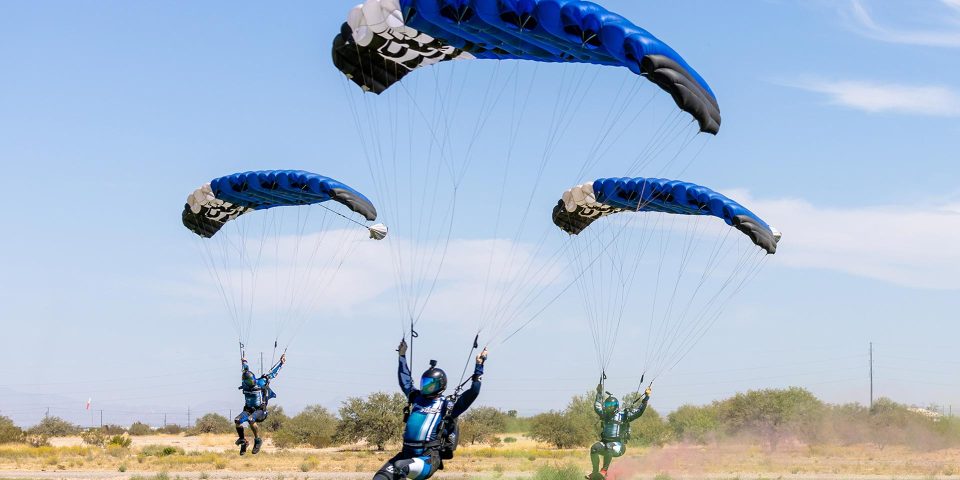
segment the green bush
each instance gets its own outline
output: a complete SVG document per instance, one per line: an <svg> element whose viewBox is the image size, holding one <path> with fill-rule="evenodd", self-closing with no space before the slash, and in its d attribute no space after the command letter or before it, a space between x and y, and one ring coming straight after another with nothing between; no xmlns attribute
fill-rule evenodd
<svg viewBox="0 0 960 480"><path fill-rule="evenodd" d="M79 427L67 421L55 416L44 417L42 421L27 431L32 435L40 435L48 437L61 437L75 435L81 431Z"/></svg>
<svg viewBox="0 0 960 480"><path fill-rule="evenodd" d="M267 432L278 432L290 418L285 413L281 406L268 406L268 414L266 419L260 423L260 427Z"/></svg>
<svg viewBox="0 0 960 480"><path fill-rule="evenodd" d="M91 429L81 432L80 436L83 442L89 445L100 447L104 446L107 440L106 436L101 429Z"/></svg>
<svg viewBox="0 0 960 480"><path fill-rule="evenodd" d="M798 437L810 441L814 440L821 428L826 406L810 392L801 388L793 387L786 389L771 389L752 391L738 394L728 400L718 403L719 415L726 430L735 434L743 433L759 435L768 444L770 451L775 450L782 439L788 436Z"/></svg>
<svg viewBox="0 0 960 480"><path fill-rule="evenodd" d="M661 446L669 442L673 439L672 430L656 410L648 406L643 415L631 423L630 430L630 438L629 442L631 445L650 446Z"/></svg>
<svg viewBox="0 0 960 480"><path fill-rule="evenodd" d="M101 427L101 431L106 435L121 435L127 432L124 427L117 425L112 425L108 424Z"/></svg>
<svg viewBox="0 0 960 480"><path fill-rule="evenodd" d="M677 439L704 444L718 437L721 425L716 405L700 406L684 405L668 415L668 425Z"/></svg>
<svg viewBox="0 0 960 480"><path fill-rule="evenodd" d="M214 413L209 413L199 418L193 428L188 431L188 435L211 434L225 434L235 431L235 424L222 415Z"/></svg>
<svg viewBox="0 0 960 480"><path fill-rule="evenodd" d="M186 453L182 448L170 446L154 445L146 445L141 450L141 454L145 456L160 457L165 457L175 455L183 455Z"/></svg>
<svg viewBox="0 0 960 480"><path fill-rule="evenodd" d="M107 445L117 447L124 448L128 448L132 443L132 439L127 436L123 435L114 435L107 441Z"/></svg>
<svg viewBox="0 0 960 480"><path fill-rule="evenodd" d="M144 423L140 422L135 422L129 427L128 431L129 435L134 436L143 436L152 435L156 432L148 425Z"/></svg>
<svg viewBox="0 0 960 480"><path fill-rule="evenodd" d="M157 429L157 432L167 434L176 435L181 433L185 430L179 425L175 424L169 424Z"/></svg>
<svg viewBox="0 0 960 480"><path fill-rule="evenodd" d="M505 432L508 417L504 412L492 407L478 407L470 410L462 416L459 422L460 430L460 441L471 444L484 443L499 443L500 439L494 435Z"/></svg>
<svg viewBox="0 0 960 480"><path fill-rule="evenodd" d="M22 429L16 426L12 420L5 416L0 416L0 444L5 443L18 443L24 441L24 433Z"/></svg>
<svg viewBox="0 0 960 480"><path fill-rule="evenodd" d="M341 420L337 427L336 440L343 443L365 440L368 444L375 445L378 451L383 451L386 443L398 439L403 431L402 411L407 404L407 399L400 393L389 394L380 392L370 395L367 399L357 398L350 398L343 403L339 411Z"/></svg>
<svg viewBox="0 0 960 480"><path fill-rule="evenodd" d="M274 444L279 448L288 448L303 445L309 445L316 448L323 448L332 445L337 431L337 418L322 406L308 406L303 412L283 422L283 426L273 436Z"/></svg>
<svg viewBox="0 0 960 480"><path fill-rule="evenodd" d="M533 476L533 480L581 480L585 477L576 465L566 465L564 466L546 466L539 468Z"/></svg>
<svg viewBox="0 0 960 480"><path fill-rule="evenodd" d="M530 423L530 437L536 440L551 444L559 448L569 448L586 445L593 438L589 433L576 425L576 420L569 415L557 412L549 412L534 416Z"/></svg>

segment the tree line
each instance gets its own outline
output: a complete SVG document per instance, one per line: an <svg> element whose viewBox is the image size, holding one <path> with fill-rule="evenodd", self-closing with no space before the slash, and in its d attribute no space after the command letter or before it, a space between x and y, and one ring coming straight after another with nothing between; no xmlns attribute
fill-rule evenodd
<svg viewBox="0 0 960 480"><path fill-rule="evenodd" d="M665 417L652 408L632 424L630 444L644 446L656 446L674 442L709 444L729 441L761 443L769 450L775 450L785 442L848 444L871 443L879 446L902 445L925 449L960 446L960 419L938 416L885 399L875 402L872 408L857 404L834 405L823 402L803 388L751 390L707 405L684 405ZM403 430L402 412L407 402L403 395L380 392L364 398L356 397L345 400L335 414L322 406L310 406L294 416L288 416L281 407L270 407L268 418L261 425L279 449L310 445L317 448L364 443L380 451L396 442ZM521 418L516 412L487 407L474 407L461 418L461 444L485 444L493 446L516 439L509 434L522 434L560 449L585 447L597 439L599 423L593 408L594 392L572 397L566 409ZM174 424L156 430L139 421L127 427L107 425L101 428L84 429L56 417L47 417L29 429L20 429L8 418L0 416L0 443L25 442L38 446L46 444L49 437L79 435L89 444L129 446L129 436L161 434L226 434L234 431L233 421L214 412L199 418L194 426L186 430ZM626 406L639 401L638 395L629 395L622 401Z"/></svg>

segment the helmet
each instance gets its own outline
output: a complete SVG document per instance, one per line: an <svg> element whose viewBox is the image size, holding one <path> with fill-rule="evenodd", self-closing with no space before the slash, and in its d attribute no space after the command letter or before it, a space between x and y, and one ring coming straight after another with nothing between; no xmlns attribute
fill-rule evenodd
<svg viewBox="0 0 960 480"><path fill-rule="evenodd" d="M608 415L610 415L614 413L618 410L620 405L618 399L610 394L603 403L603 412Z"/></svg>
<svg viewBox="0 0 960 480"><path fill-rule="evenodd" d="M243 372L242 376L242 380L243 386L249 388L253 388L256 384L256 378L253 372L248 370Z"/></svg>
<svg viewBox="0 0 960 480"><path fill-rule="evenodd" d="M445 373L442 369L436 367L434 362L431 362L431 368L425 371L421 377L421 381L420 390L423 395L428 396L433 396L441 394L445 389L447 385L447 377Z"/></svg>

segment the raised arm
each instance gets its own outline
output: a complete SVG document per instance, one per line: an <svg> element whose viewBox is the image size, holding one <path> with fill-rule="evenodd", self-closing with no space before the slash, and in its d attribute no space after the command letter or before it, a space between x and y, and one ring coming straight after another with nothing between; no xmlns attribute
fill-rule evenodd
<svg viewBox="0 0 960 480"><path fill-rule="evenodd" d="M406 357L407 345L404 339L402 340L400 346L396 349L399 354L398 377L398 382L401 390L408 399L414 390L414 386L409 366Z"/></svg>
<svg viewBox="0 0 960 480"><path fill-rule="evenodd" d="M470 408L470 407L478 397L482 386L482 376L484 372L484 363L487 357L487 350L486 348L478 355L474 373L471 378L472 379L470 388L459 397L452 408L450 415L454 418L459 416Z"/></svg>
<svg viewBox="0 0 960 480"><path fill-rule="evenodd" d="M595 413L599 416L603 417L603 384L602 382L597 385L594 407Z"/></svg>
<svg viewBox="0 0 960 480"><path fill-rule="evenodd" d="M284 353L281 357L279 362L266 374L264 376L270 379L276 378L281 368L285 363L286 359Z"/></svg>
<svg viewBox="0 0 960 480"><path fill-rule="evenodd" d="M647 388L641 401L639 407L634 408L632 407L625 411L625 418L627 422L632 421L642 416L646 409L647 408L651 393L651 389Z"/></svg>

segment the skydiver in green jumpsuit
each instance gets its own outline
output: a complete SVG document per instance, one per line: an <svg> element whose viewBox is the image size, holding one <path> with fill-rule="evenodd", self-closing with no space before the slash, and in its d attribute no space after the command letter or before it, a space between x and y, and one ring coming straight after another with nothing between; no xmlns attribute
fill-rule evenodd
<svg viewBox="0 0 960 480"><path fill-rule="evenodd" d="M629 439L630 422L640 417L646 409L651 395L651 387L646 389L638 407L631 406L621 409L618 399L610 395L605 398L602 381L597 388L594 408L601 421L601 439L591 447L592 474L586 476L586 480L605 480L607 472L613 458L622 456L625 452L625 441ZM600 465L601 456L603 460L602 469Z"/></svg>

